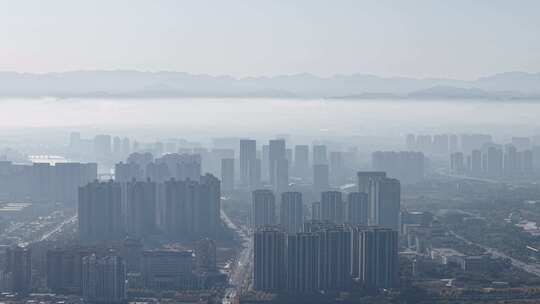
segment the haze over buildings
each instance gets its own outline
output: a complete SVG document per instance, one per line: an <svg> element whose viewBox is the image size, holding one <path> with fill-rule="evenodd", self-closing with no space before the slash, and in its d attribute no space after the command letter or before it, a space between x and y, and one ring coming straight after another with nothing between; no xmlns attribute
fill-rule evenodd
<svg viewBox="0 0 540 304"><path fill-rule="evenodd" d="M216 1L130 0L81 2L20 0L3 3L0 10L0 155L0 303L115 303L330 304L335 303L426 304L494 302L533 303L540 301L540 89L540 4L535 1L342 1Z"/></svg>

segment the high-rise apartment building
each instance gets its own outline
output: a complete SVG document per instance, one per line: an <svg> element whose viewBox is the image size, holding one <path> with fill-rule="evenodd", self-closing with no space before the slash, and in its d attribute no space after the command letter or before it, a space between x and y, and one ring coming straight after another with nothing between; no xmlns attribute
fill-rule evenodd
<svg viewBox="0 0 540 304"><path fill-rule="evenodd" d="M291 234L297 233L302 231L303 227L303 211L302 194L299 192L285 192L281 194L280 219L280 224L286 233Z"/></svg>
<svg viewBox="0 0 540 304"><path fill-rule="evenodd" d="M344 222L344 217L345 213L343 200L342 199L342 193L338 191L326 191L321 193L321 219L324 221L328 221L335 224L340 224Z"/></svg>
<svg viewBox="0 0 540 304"><path fill-rule="evenodd" d="M316 233L297 233L288 235L287 245L286 266L286 282L287 290L292 293L311 294L316 293L319 289L320 253L320 236Z"/></svg>
<svg viewBox="0 0 540 304"><path fill-rule="evenodd" d="M220 181L212 175L208 174L201 177L200 182L196 182L191 180L170 180L165 182L164 192L165 214L164 223L165 229L170 236L174 238L193 238L208 237L215 238L219 231L221 221L220 218L220 200L221 194Z"/></svg>
<svg viewBox="0 0 540 304"><path fill-rule="evenodd" d="M232 191L234 188L234 183L235 177L234 170L235 166L233 158L223 158L225 159L221 159L221 182L222 182L221 186L223 191Z"/></svg>
<svg viewBox="0 0 540 304"><path fill-rule="evenodd" d="M256 158L256 141L249 139L241 139L240 142L239 164L240 170L240 182L243 187L247 187L251 184L250 173L252 170L251 166L255 165Z"/></svg>
<svg viewBox="0 0 540 304"><path fill-rule="evenodd" d="M5 271L11 276L11 290L21 295L25 295L31 292L32 286L32 263L31 250L29 247L15 246L6 249Z"/></svg>
<svg viewBox="0 0 540 304"><path fill-rule="evenodd" d="M476 150L472 150L470 160L470 171L472 176L481 176L483 172L482 157L482 152L479 150L474 149Z"/></svg>
<svg viewBox="0 0 540 304"><path fill-rule="evenodd" d="M270 149L269 145L262 145L261 156L261 166L262 180L266 181L266 182L270 181Z"/></svg>
<svg viewBox="0 0 540 304"><path fill-rule="evenodd" d="M357 228L353 230L353 237L358 243L358 253L353 253L353 257L358 258L358 270L352 270L357 273L360 280L366 287L374 289L391 288L396 287L399 283L398 235L398 232L392 229L376 228Z"/></svg>
<svg viewBox="0 0 540 304"><path fill-rule="evenodd" d="M249 169L249 180L248 189L252 190L260 188L262 184L262 164L261 159L255 159L250 162Z"/></svg>
<svg viewBox="0 0 540 304"><path fill-rule="evenodd" d="M352 281L350 273L351 269L351 233L348 227L342 225L338 225L327 222L322 222L313 221L305 223L305 231L311 233L316 233L319 237L319 262L318 289L325 291L344 291L350 288Z"/></svg>
<svg viewBox="0 0 540 304"><path fill-rule="evenodd" d="M181 154L178 164L178 176L177 174L179 180L187 180L187 179L199 182L202 174L202 159L200 154Z"/></svg>
<svg viewBox="0 0 540 304"><path fill-rule="evenodd" d="M79 234L81 242L86 243L95 243L105 241L120 240L124 235L124 222L122 210L122 205L121 188L120 183L111 181L107 182L101 182L95 181L85 186L79 188L78 214Z"/></svg>
<svg viewBox="0 0 540 304"><path fill-rule="evenodd" d="M250 223L252 228L262 227L268 225L276 225L276 215L275 196L271 190L263 189L260 190L256 190L252 192L251 217Z"/></svg>
<svg viewBox="0 0 540 304"><path fill-rule="evenodd" d="M156 221L157 216L156 213L157 204L156 200L157 196L157 187L156 183L149 180L145 181L133 181L127 183L126 216L126 231L129 236L137 238L145 237L155 233L157 228Z"/></svg>
<svg viewBox="0 0 540 304"><path fill-rule="evenodd" d="M296 145L294 149L294 167L293 171L295 177L297 177L305 179L309 177L310 170L309 159L309 145Z"/></svg>
<svg viewBox="0 0 540 304"><path fill-rule="evenodd" d="M69 249L52 249L47 251L46 256L46 275L47 287L51 289L54 293L65 293L63 294L71 293L80 294L82 285L81 279L82 271L82 258L88 254L84 250Z"/></svg>
<svg viewBox="0 0 540 304"><path fill-rule="evenodd" d="M505 145L504 155L501 160L501 167L497 166L497 170L490 170L490 176L496 177L497 175L501 176L504 173L505 176L517 176L520 172L520 161L519 157L518 150L514 145ZM494 166L499 164L494 161L490 162L488 161L488 166L493 163ZM502 152L500 149L496 152ZM488 149L488 159L489 157L489 151ZM501 156L501 153L496 156Z"/></svg>
<svg viewBox="0 0 540 304"><path fill-rule="evenodd" d="M385 172L365 171L362 171L357 173L358 181L358 191L361 192L367 193L369 194L370 189L370 185L373 179L374 180L375 180L387 177Z"/></svg>
<svg viewBox="0 0 540 304"><path fill-rule="evenodd" d="M276 187L278 184L278 167L283 164L286 160L286 155L285 140L281 139L275 139L269 141L268 156L268 167L270 180L270 184Z"/></svg>
<svg viewBox="0 0 540 304"><path fill-rule="evenodd" d="M125 262L121 257L112 255L100 257L93 254L82 258L82 294L84 299L91 303L123 303L126 299L126 279Z"/></svg>
<svg viewBox="0 0 540 304"><path fill-rule="evenodd" d="M352 192L347 195L347 213L346 211L347 218L347 223L357 225L368 225L368 194L363 192Z"/></svg>
<svg viewBox="0 0 540 304"><path fill-rule="evenodd" d="M330 154L329 169L330 167L330 179L332 184L335 185L340 185L344 183L345 181L345 172L344 153L339 151L332 151Z"/></svg>
<svg viewBox="0 0 540 304"><path fill-rule="evenodd" d="M277 193L281 193L287 191L288 191L289 185L289 163L287 159L280 159L276 161L275 172L275 181L274 188L276 192Z"/></svg>
<svg viewBox="0 0 540 304"><path fill-rule="evenodd" d="M285 254L286 256L286 234L276 227L266 226L256 231L253 236L254 240L254 253L253 276L253 281L254 289L266 291L277 291L281 290L285 287L286 283Z"/></svg>
<svg viewBox="0 0 540 304"><path fill-rule="evenodd" d="M464 154L461 152L455 152L450 154L450 173L453 174L457 175L461 175L465 173L465 167Z"/></svg>
<svg viewBox="0 0 540 304"><path fill-rule="evenodd" d="M313 145L312 149L313 151L313 155L312 159L313 161L313 165L325 164L329 164L328 163L327 149L325 145Z"/></svg>
<svg viewBox="0 0 540 304"><path fill-rule="evenodd" d="M134 180L142 180L144 175L144 171L139 164L133 162L131 163L125 163L121 162L116 164L115 165L115 181L119 182L124 183Z"/></svg>
<svg viewBox="0 0 540 304"><path fill-rule="evenodd" d="M381 227L393 229L399 232L399 216L400 210L401 188L400 183L397 179L385 178L375 179L371 181L369 196L370 202L370 225L377 225Z"/></svg>
<svg viewBox="0 0 540 304"><path fill-rule="evenodd" d="M494 147L489 147L487 151L487 166L484 170L488 176L493 177L501 177L503 174L503 164L504 160L503 155L504 155L502 150L498 148ZM509 170L512 171L514 170L515 158L515 153L511 158L511 160L507 163L512 165L509 168Z"/></svg>

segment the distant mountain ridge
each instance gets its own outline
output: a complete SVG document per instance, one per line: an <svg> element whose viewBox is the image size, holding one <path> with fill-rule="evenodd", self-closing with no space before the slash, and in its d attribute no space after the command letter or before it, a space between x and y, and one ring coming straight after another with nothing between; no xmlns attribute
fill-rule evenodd
<svg viewBox="0 0 540 304"><path fill-rule="evenodd" d="M328 77L321 77L309 74L301 74L266 77L252 77L236 78L229 76L216 76L192 74L181 72L148 72L120 70L116 71L79 71L38 74L10 72L0 72L0 97L136 97L140 98L155 97L247 97L292 98L343 98L347 99L400 98L461 98L484 99L540 99L540 73L511 72L498 74L470 81L449 79L393 77L386 78L365 74L339 75Z"/></svg>

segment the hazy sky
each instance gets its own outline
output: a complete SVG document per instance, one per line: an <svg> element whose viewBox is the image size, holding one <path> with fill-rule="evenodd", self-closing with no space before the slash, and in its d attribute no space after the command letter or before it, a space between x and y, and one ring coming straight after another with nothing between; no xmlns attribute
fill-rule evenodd
<svg viewBox="0 0 540 304"><path fill-rule="evenodd" d="M368 73L386 76L442 77L469 79L493 73L517 70L540 73L540 1L495 1L491 0L371 1L255 1L109 0L76 1L72 0L0 0L0 71L43 72L88 69L109 69L170 70L217 75L226 74L237 76L289 74L307 72L325 76L335 74Z"/></svg>

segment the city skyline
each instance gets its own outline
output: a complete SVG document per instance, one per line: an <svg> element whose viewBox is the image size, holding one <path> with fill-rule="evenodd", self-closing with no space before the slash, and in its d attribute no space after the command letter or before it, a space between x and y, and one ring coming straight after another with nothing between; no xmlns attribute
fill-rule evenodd
<svg viewBox="0 0 540 304"><path fill-rule="evenodd" d="M76 1L0 0L0 129L0 303L128 304L190 303L209 304L359 304L540 303L540 17L540 1L476 0L435 1L429 0L293 0L230 1L154 0Z"/></svg>

